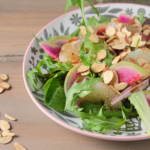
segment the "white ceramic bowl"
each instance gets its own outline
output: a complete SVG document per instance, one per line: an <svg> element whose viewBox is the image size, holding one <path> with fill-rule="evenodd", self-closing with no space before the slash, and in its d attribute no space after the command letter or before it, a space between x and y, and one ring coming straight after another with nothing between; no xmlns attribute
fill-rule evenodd
<svg viewBox="0 0 150 150"><path fill-rule="evenodd" d="M38 90L37 90L27 81L26 74L37 65L40 60L42 60L44 51L42 50L35 39L34 37L27 49L24 57L23 68L23 77L25 86L31 98L40 110L50 118L59 124L73 131L89 136L102 139L121 141L128 141L135 140L148 139L149 137L142 122L140 118L136 117L137 118L130 118L128 123L121 128L119 134L118 132L118 135L116 130L108 131L103 134L100 134L87 131L81 129L83 126L81 119L74 114L69 112L63 111L59 112L54 110L45 104L43 100L44 100L44 94ZM48 24L39 31L36 36L40 39L47 40L50 35L54 36L63 35L68 35L74 31L77 27L78 24L81 23L82 17L80 10L79 9L74 11L67 13L67 16L63 15L57 18ZM131 4L123 3L110 3L108 4L104 4L96 5L97 8L101 16L102 15L107 16L112 18L117 17L118 17L120 13L124 13L135 16L141 12L145 15L145 16L150 17L150 10L149 12L150 7L142 5ZM93 16L96 16L95 12L89 7L86 7L85 10L86 17L87 19ZM42 82L41 78L37 78L37 83L40 79Z"/></svg>

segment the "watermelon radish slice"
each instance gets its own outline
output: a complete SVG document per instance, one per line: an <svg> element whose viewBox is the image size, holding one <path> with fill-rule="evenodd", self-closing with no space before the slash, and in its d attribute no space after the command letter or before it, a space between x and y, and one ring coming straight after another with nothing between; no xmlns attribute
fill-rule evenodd
<svg viewBox="0 0 150 150"><path fill-rule="evenodd" d="M135 92L137 92L146 88L149 84L149 78L145 80L139 84L132 85L126 89L126 90L121 93L122 94L116 97L111 101L111 102L112 107L115 103L116 104L122 100L126 98L130 95Z"/></svg>
<svg viewBox="0 0 150 150"><path fill-rule="evenodd" d="M57 60L58 60L60 51L61 50L61 46L60 46L49 41L42 41L39 43L41 47L42 47L45 52L53 58Z"/></svg>
<svg viewBox="0 0 150 150"><path fill-rule="evenodd" d="M146 98L150 108L150 90L144 90L143 92Z"/></svg>
<svg viewBox="0 0 150 150"><path fill-rule="evenodd" d="M135 64L130 62L122 61L122 62L115 64L110 67L110 69L114 69L117 72L119 80L119 83L124 82L128 83L128 85L130 85L142 78L143 76L147 75L147 72L141 67Z"/></svg>
<svg viewBox="0 0 150 150"><path fill-rule="evenodd" d="M103 23L101 24L100 24L94 27L94 28L97 32L97 35L102 36L104 35L103 32L105 33L107 25L109 24L107 23Z"/></svg>
<svg viewBox="0 0 150 150"><path fill-rule="evenodd" d="M54 37L49 41L51 42L60 46L61 46L69 41L71 38L72 37L64 35L62 36L58 36Z"/></svg>

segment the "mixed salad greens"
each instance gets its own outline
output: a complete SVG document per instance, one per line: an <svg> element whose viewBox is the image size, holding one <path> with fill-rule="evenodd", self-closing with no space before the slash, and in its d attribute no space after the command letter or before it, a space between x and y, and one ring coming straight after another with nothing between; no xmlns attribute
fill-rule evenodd
<svg viewBox="0 0 150 150"><path fill-rule="evenodd" d="M105 132L107 130L117 129L119 131L120 127L124 125L129 117L139 116L142 120L146 128L148 134L150 135L150 91L144 90L149 86L150 66L150 22L142 13L137 18L126 14L120 14L119 18L110 18L103 16L99 16L99 12L92 4L90 0L67 0L65 8L65 12L67 12L68 8L72 6L79 6L81 10L83 20L81 24L79 24L77 29L69 36L48 37L48 41L41 41L36 37L41 47L45 51L43 60L39 62L37 67L27 73L27 77L35 88L44 92L45 97L44 100L45 104L58 111L70 111L75 113L80 117L84 124L86 129L96 132L101 133ZM84 13L84 2L87 1L98 16L99 20L94 16L87 20ZM45 83L43 88L39 87L35 82L35 75L44 79Z"/></svg>

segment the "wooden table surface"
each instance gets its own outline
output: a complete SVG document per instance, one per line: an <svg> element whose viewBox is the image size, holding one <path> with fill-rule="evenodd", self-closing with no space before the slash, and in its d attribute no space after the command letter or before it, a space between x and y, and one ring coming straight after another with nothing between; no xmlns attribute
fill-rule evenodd
<svg viewBox="0 0 150 150"><path fill-rule="evenodd" d="M6 91L0 95L0 119L4 119L4 113L7 113L17 118L17 121L9 121L12 127L11 131L17 135L12 142L6 145L0 144L0 150L14 150L13 146L14 142L19 142L25 146L29 150L146 150L150 149L149 146L150 140L137 141L133 142L118 142L102 140L84 136L77 133L71 131L59 125L50 119L39 110L32 101L28 94L26 90L23 82L22 71L22 67L23 57L26 49L28 45L32 38L32 33L36 34L39 30L49 22L56 18L64 13L64 7L67 0L0 0L0 72L8 74L10 78L9 82L13 88L9 91Z"/></svg>

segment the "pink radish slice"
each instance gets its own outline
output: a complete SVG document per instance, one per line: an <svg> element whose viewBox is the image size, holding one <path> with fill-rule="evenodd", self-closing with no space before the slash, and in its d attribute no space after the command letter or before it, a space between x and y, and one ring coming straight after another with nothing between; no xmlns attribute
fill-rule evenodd
<svg viewBox="0 0 150 150"><path fill-rule="evenodd" d="M132 18L133 20L133 17L127 14L121 13L119 17L119 20L123 23L128 23Z"/></svg>
<svg viewBox="0 0 150 150"><path fill-rule="evenodd" d="M148 90L144 90L143 92L146 98L149 105L150 108L150 91Z"/></svg>
<svg viewBox="0 0 150 150"><path fill-rule="evenodd" d="M149 78L145 80L139 84L133 85L129 87L123 92L122 91L121 95L118 96L111 101L111 104L112 106L125 98L126 98L134 92L138 92L137 91L145 89L149 84Z"/></svg>

